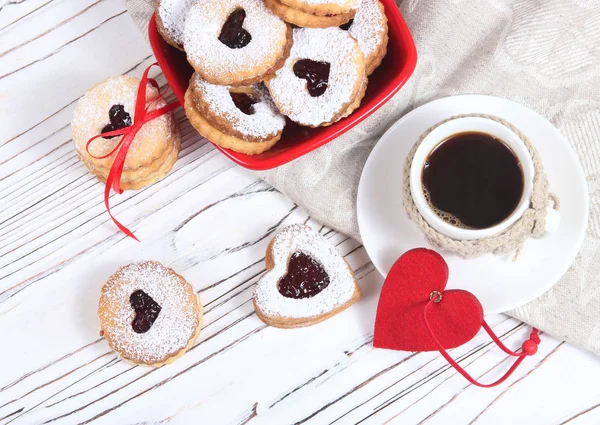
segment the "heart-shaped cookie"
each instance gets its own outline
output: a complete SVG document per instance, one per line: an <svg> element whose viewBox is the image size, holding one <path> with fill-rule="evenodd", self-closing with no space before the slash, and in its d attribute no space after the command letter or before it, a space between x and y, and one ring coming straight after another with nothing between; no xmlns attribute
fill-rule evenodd
<svg viewBox="0 0 600 425"><path fill-rule="evenodd" d="M429 308L427 317L435 335L443 347L447 349L459 346L467 342L477 334L483 323L483 309L476 297L469 292L462 290L445 290L449 273L447 264L437 252L421 248L406 252L392 267L384 283L378 304L373 343L374 347L408 351L433 351L437 350L426 328L423 316L424 309L431 297L438 297L441 293L440 301Z"/></svg>
<svg viewBox="0 0 600 425"><path fill-rule="evenodd" d="M347 308L359 299L361 295L360 289L352 271L344 259L327 240L307 226L295 224L284 229L269 243L266 254L266 273L258 282L254 291L253 302L258 317L271 326L283 328L293 328L311 325L324 320Z"/></svg>

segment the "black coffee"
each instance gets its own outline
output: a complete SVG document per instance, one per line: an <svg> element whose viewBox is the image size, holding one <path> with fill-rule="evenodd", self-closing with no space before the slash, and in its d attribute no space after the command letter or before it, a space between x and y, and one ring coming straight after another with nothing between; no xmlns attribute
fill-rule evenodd
<svg viewBox="0 0 600 425"><path fill-rule="evenodd" d="M467 132L454 135L442 142L431 152L426 160L422 174L422 184L428 202L434 211L445 221L454 226L469 229L485 229L500 223L510 216L520 202L524 187L524 177L520 162L511 149L500 140L488 134L477 132Z"/></svg>

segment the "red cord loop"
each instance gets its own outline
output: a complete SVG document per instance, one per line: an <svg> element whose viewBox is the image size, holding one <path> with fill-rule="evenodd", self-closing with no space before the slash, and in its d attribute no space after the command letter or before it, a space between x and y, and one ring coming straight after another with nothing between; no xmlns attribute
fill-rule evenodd
<svg viewBox="0 0 600 425"><path fill-rule="evenodd" d="M455 369L472 384L480 387L487 388L496 386L507 380L527 356L533 355L537 352L540 341L538 330L534 328L531 333L529 339L522 344L522 351L518 353L511 350L505 346L489 326L484 320L482 326L484 329L501 350L510 356L517 357L517 359L505 374L496 381L489 384L483 384L477 381L470 375L451 357L440 343L432 329L427 316L428 310L441 301L441 293L439 298L431 296L423 311L423 318L428 332L434 344L440 353L448 362Z"/></svg>
<svg viewBox="0 0 600 425"><path fill-rule="evenodd" d="M178 101L173 102L153 111L149 112L149 108L163 97L167 91L161 93L146 107L146 88L148 83L159 91L159 85L154 79L148 78L149 71L154 66L158 66L158 63L152 63L144 72L139 85L137 95L135 108L134 121L132 125L121 129L99 134L91 138L86 144L86 150L93 158L102 159L109 157L117 152L106 181L104 196L104 200L107 211L112 220L123 233L132 238L139 241L128 228L121 224L111 213L109 203L109 196L111 187L118 195L123 192L120 185L121 178L127 153L136 135L143 126L145 124L173 110L180 105ZM113 150L107 154L102 156L95 156L89 151L89 147L92 142L97 139L106 136L123 136Z"/></svg>

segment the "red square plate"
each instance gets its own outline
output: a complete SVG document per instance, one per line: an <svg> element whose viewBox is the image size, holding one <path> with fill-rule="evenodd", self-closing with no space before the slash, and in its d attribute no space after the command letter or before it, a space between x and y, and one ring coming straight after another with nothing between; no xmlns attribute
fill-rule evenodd
<svg viewBox="0 0 600 425"><path fill-rule="evenodd" d="M327 143L352 128L374 112L386 102L400 89L413 73L417 59L416 49L410 32L394 0L381 0L384 5L389 24L389 37L388 52L381 65L369 78L368 89L360 107L350 116L328 127L314 128L304 127L288 122L281 139L273 148L263 154L250 156L214 145L232 160L242 166L254 170L264 170L276 167L291 161ZM155 17L152 16L149 26L149 38L154 53L170 86L179 100L183 105L185 92L193 70L187 62L185 54L167 44L157 32Z"/></svg>

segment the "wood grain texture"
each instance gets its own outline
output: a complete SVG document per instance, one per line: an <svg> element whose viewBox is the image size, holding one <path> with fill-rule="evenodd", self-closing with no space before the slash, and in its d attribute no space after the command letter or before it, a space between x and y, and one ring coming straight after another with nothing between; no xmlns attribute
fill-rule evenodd
<svg viewBox="0 0 600 425"><path fill-rule="evenodd" d="M245 170L228 161L194 131L180 109L176 114L181 126L183 142L179 160L168 177L150 187L110 198L114 213L143 241L139 244L120 233L107 216L102 200L103 186L78 162L70 136L70 122L75 104L85 91L106 77L125 73L138 76L154 59L119 0L0 0L0 151L0 424L82 423L339 424L373 423L432 424L477 423L594 424L600 421L597 384L600 377L600 362L594 357L545 335L538 355L530 359L502 386L485 391L471 386L436 353L406 353L372 349L372 328L381 280L360 244L313 221L302 209ZM158 260L181 273L197 289L205 306L205 325L195 346L176 363L156 370L140 367L119 359L99 336L96 308L101 286L118 267L131 261ZM318 230L336 246L356 272L364 298L352 308L314 327L290 330L267 328L255 315L251 300L252 288L264 271L264 251L272 236L285 225L304 221ZM451 352L472 374L485 381L499 377L510 362L481 332L469 343ZM509 347L516 348L528 336L529 328L500 314L487 319Z"/></svg>

